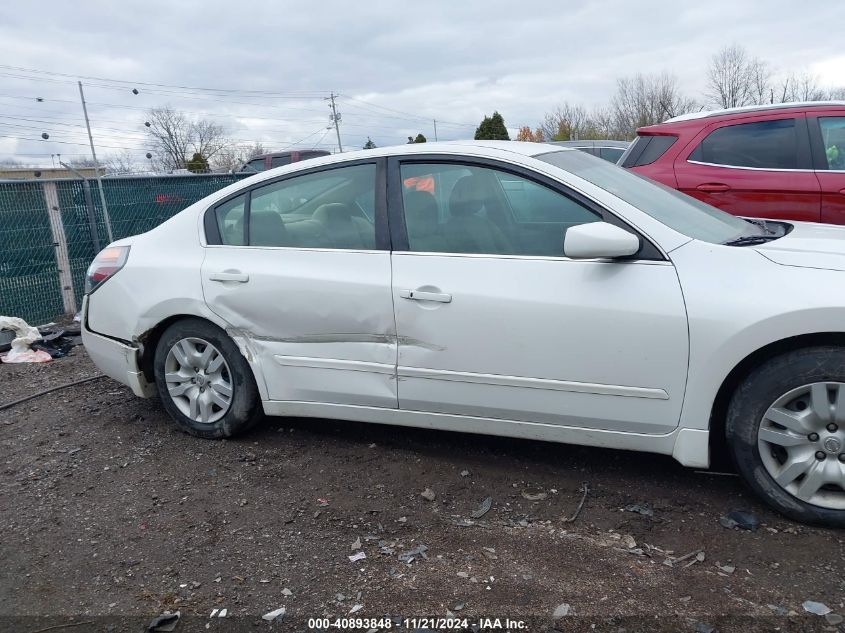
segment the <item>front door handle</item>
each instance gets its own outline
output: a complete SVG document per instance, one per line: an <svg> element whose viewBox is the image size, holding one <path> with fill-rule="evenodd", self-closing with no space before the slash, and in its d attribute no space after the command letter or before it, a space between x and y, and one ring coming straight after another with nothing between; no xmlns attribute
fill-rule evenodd
<svg viewBox="0 0 845 633"><path fill-rule="evenodd" d="M249 281L249 275L234 271L227 271L223 272L216 272L208 274L211 281L226 282L232 282L245 283Z"/></svg>
<svg viewBox="0 0 845 633"><path fill-rule="evenodd" d="M431 301L445 303L450 303L452 300L452 295L445 293L432 292L416 290L399 290L399 296L404 299L420 301Z"/></svg>
<svg viewBox="0 0 845 633"><path fill-rule="evenodd" d="M725 192L731 189L729 185L722 183L704 183L697 186L696 189L703 192Z"/></svg>

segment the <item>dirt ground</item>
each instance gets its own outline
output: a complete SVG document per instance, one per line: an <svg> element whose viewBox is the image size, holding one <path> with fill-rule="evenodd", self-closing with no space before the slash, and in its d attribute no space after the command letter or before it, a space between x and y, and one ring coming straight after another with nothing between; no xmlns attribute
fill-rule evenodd
<svg viewBox="0 0 845 633"><path fill-rule="evenodd" d="M61 624L61 631L143 631L153 617L168 610L182 613L176 631L317 630L324 617L323 630L443 630L616 631L838 631L837 613L845 614L845 533L803 526L776 515L755 500L736 476L693 472L662 456L328 420L270 418L245 437L227 441L202 441L177 431L158 402L138 399L125 387L104 378L0 411L0 570L0 631L33 631ZM0 365L0 406L35 391L99 373L80 347L67 358L41 365ZM756 532L722 528L718 518L735 509L751 510L763 523ZM822 602L835 612L827 618L806 613L802 605L807 600ZM260 616L284 605L287 614L270 623ZM491 496L492 508L478 520L470 514ZM422 545L428 548L408 563L398 557ZM588 491L580 515L568 523L584 495ZM226 618L209 617L214 609L226 609ZM636 504L652 515L624 510ZM349 557L360 551L367 557L352 563ZM432 501L420 494L427 488L436 494Z"/></svg>

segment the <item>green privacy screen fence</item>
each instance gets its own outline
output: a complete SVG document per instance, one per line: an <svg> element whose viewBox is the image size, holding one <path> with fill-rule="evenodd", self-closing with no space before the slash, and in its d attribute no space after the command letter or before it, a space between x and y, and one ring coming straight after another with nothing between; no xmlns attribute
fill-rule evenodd
<svg viewBox="0 0 845 633"><path fill-rule="evenodd" d="M32 324L46 323L63 314L75 312L81 307L85 271L96 253L95 236L101 248L109 243L96 182L90 181L91 213L87 201L83 180L25 181L0 181L0 315L21 317ZM115 177L102 179L114 240L150 230L191 204L244 176L231 174L150 177Z"/></svg>

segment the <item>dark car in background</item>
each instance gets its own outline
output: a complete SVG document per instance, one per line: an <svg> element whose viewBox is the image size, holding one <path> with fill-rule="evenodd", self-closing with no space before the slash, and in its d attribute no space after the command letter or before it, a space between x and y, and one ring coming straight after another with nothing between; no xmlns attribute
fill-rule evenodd
<svg viewBox="0 0 845 633"><path fill-rule="evenodd" d="M638 136L618 163L622 166L735 215L775 219L845 224L845 102L808 102L747 107L682 115L660 124L637 129Z"/></svg>
<svg viewBox="0 0 845 633"><path fill-rule="evenodd" d="M289 151L270 153L255 157L250 160L241 167L240 172L261 172L270 169L287 165L307 159L330 155L330 152L323 150L294 150Z"/></svg>
<svg viewBox="0 0 845 633"><path fill-rule="evenodd" d="M620 158L631 143L627 141L609 140L573 140L569 141L560 141L552 142L549 144L574 148L599 157L610 162L617 163Z"/></svg>

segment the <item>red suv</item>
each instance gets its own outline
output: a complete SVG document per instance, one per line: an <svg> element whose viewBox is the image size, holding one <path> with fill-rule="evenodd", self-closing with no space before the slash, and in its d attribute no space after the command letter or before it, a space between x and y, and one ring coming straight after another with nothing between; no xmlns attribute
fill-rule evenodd
<svg viewBox="0 0 845 633"><path fill-rule="evenodd" d="M638 137L620 159L620 165L695 197L711 205L740 216L845 224L845 102L814 102L748 107L683 115L660 124L637 129Z"/></svg>

